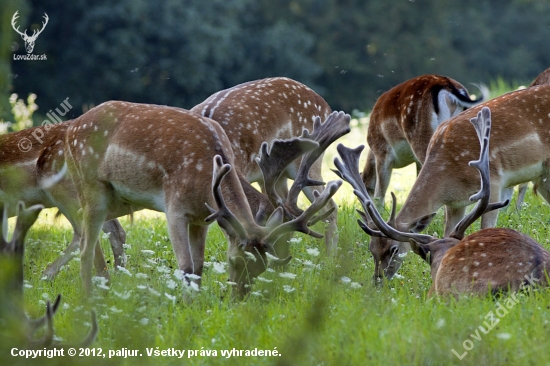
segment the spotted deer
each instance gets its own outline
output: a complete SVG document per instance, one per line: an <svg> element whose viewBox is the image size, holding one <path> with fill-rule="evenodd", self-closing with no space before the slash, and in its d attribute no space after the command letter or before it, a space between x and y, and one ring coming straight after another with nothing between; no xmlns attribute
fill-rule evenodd
<svg viewBox="0 0 550 366"><path fill-rule="evenodd" d="M473 100L465 87L456 81L448 77L432 74L415 77L394 87L380 96L374 106L369 121L367 136L367 141L370 148L362 174L362 178L368 191L383 205L387 189L390 181L392 170L405 167L415 162L418 173L425 160L429 141L435 130L442 122L481 102L488 94L485 88L481 88L482 96Z"/></svg>
<svg viewBox="0 0 550 366"><path fill-rule="evenodd" d="M531 86L544 85L550 85L550 68L548 68L535 78L535 80L530 84L530 88Z"/></svg>
<svg viewBox="0 0 550 366"><path fill-rule="evenodd" d="M98 325L95 312L91 311L91 328L86 337L75 345L66 344L54 339L53 318L59 307L62 295L58 295L53 304L47 301L45 315L37 319L29 319L24 311L23 291L24 277L24 256L25 238L29 230L36 220L43 207L42 205L36 205L26 208L23 202L18 202L16 210L17 219L11 241L7 241L8 215L6 206L0 207L0 218L2 234L0 238L0 320L3 330L14 330L14 333L9 332L2 341L3 345L15 342L18 347L31 348L47 348L86 347L95 341L98 331ZM34 339L35 332L46 325L43 337L39 339Z"/></svg>
<svg viewBox="0 0 550 366"><path fill-rule="evenodd" d="M179 268L184 274L184 284L196 288L200 285L204 260L204 251L208 225L216 220L228 238L229 279L236 283L235 294L242 297L248 292L252 279L265 271L269 257L278 264L288 263L291 258L277 259L272 246L279 238L290 232L298 231L317 237L323 236L308 227L332 212L316 215L330 200L342 181L329 182L322 194L314 193L314 202L296 218L283 222L283 208L276 208L264 225L257 224L242 186L251 184L239 177L232 145L223 128L215 121L190 111L172 107L111 101L97 106L75 120L68 128L65 141L65 154L70 174L76 186L82 204L84 233L81 248L81 274L85 291L91 292L91 266L94 256L94 248L103 221L145 208L166 213L169 234ZM275 142L261 150L270 155L259 158L276 160L282 170L299 155L317 148L319 143L307 137L328 134L332 128L349 124L349 115L334 112L322 124L319 118L313 126L323 130L288 140ZM283 163L274 158L278 155L287 162Z"/></svg>
<svg viewBox="0 0 550 366"><path fill-rule="evenodd" d="M65 165L64 148L64 135L71 121L32 128L7 134L0 135L0 200L8 209L8 215L13 216L16 212L17 202L22 201L29 205L40 204L47 208L56 207L69 221L73 229L73 239L62 255L47 267L43 273L46 278L53 279L59 271L61 267L74 257L74 253L78 251L82 229L78 213L80 205L74 185L70 179L59 174ZM103 223L103 232L108 233L114 256L115 268L126 265L123 245L126 239L126 235L117 219ZM107 277L106 264L102 255L97 255L96 272ZM37 136L42 136L41 142L33 138L33 133ZM48 184L52 177L56 180L55 184ZM37 133L41 128L43 133Z"/></svg>
<svg viewBox="0 0 550 366"><path fill-rule="evenodd" d="M491 190L490 202L498 202L508 197L509 190L516 185L532 181L536 190L546 201L550 201L550 186L548 174L547 162L550 157L550 130L547 126L550 122L550 85L540 85L506 94L474 107L443 123L437 128L430 142L425 162L400 212L390 220L390 225L402 232L420 232L425 229L438 209L444 205L453 207L454 215L447 217L445 235L449 235L452 230L464 215L466 206L470 204L469 196L476 192L479 181L474 169L468 166L469 161L476 159L473 146L477 146L478 140L470 121L482 108L487 107L491 109L493 126L489 154L491 174L490 179ZM375 274L375 278L387 277L391 278L399 268L403 260L402 256L409 251L409 244L381 238L372 238L370 248L377 263L381 263ZM490 228L495 226L498 216L498 209L482 215L481 228Z"/></svg>
<svg viewBox="0 0 550 366"><path fill-rule="evenodd" d="M263 174L255 159L259 153L262 142L270 142L276 139L289 139L295 136L300 136L304 129L311 129L316 115L325 120L332 111L324 99L311 89L303 84L285 77L275 77L248 82L218 92L210 96L203 102L195 106L191 110L216 121L221 125L230 140L235 156L235 169L250 182L258 182L266 194L266 189L263 185ZM297 197L296 192L288 192L287 179L296 179L301 162L298 158L283 171L273 188L281 200L286 200L286 209L294 216L298 216L302 211L298 208L296 199L287 201L285 197ZM308 157L313 163L310 170L311 180L303 186L294 184L292 189L303 192L311 202L314 198L312 191L319 188L322 181L321 168L324 145ZM331 200L326 209L334 209L334 214L329 217L329 223L326 229L325 241L327 252L332 253L338 242L337 227L337 205ZM277 251L283 259L289 252L289 246L286 240L277 243ZM350 132L348 127L342 134ZM276 205L281 203L271 202Z"/></svg>
<svg viewBox="0 0 550 366"><path fill-rule="evenodd" d="M503 228L487 228L465 236L468 227L485 213L506 206L509 201L490 204L491 188L489 161L489 145L491 126L491 110L485 106L471 121L481 144L481 151L478 160L468 163L477 169L481 178L481 190L470 197L470 201L477 201L475 208L455 226L451 234L442 239L438 239L432 236L397 230L383 220L361 181L357 169L362 146L354 150L338 145L338 151L342 160L334 159L338 175L352 185L364 211L360 213L359 224L365 232L374 237L390 238L402 242L409 242L414 252L431 265L431 273L433 285L429 293L441 295L469 293L484 295L488 292L515 291L526 285L535 284L547 285L547 269L550 269L550 253L530 237L514 230ZM392 193L393 203L392 217L395 210L395 197Z"/></svg>

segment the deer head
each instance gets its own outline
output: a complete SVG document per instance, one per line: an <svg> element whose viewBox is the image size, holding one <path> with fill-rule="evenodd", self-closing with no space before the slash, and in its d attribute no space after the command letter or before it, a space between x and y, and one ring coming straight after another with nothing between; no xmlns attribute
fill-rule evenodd
<svg viewBox="0 0 550 366"><path fill-rule="evenodd" d="M33 52L34 45L37 38L47 25L49 18L46 13L43 17L46 20L42 24L42 28L39 30L33 30L33 34L30 36L27 35L27 29L23 32L19 31L19 26L16 27L16 21L19 16L17 10L13 16L11 22L13 29L21 36L24 41L26 50L29 54Z"/></svg>

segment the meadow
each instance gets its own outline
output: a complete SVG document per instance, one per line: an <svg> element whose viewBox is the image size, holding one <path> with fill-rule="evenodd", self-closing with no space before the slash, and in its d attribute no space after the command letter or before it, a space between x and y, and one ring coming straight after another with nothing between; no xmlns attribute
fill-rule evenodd
<svg viewBox="0 0 550 366"><path fill-rule="evenodd" d="M73 235L70 227L63 219L55 218L55 210L45 210L28 235L25 259L25 305L30 317L43 315L46 301L62 293L62 306L54 318L57 336L66 341L76 341L85 335L90 325L89 308L95 308L100 328L98 338L86 356L39 358L32 360L10 356L10 350L0 345L1 365L52 364L135 365L380 365L539 365L550 364L550 290L532 289L514 296L443 298L427 297L431 282L429 266L412 253L408 255L398 277L380 286L374 286L371 279L374 267L368 247L369 238L356 224L355 199L346 183L335 196L339 206L339 247L335 256L326 255L321 241L299 234L292 239L292 260L286 267L270 269L256 280L249 296L243 302L232 299L226 264L226 240L217 225L211 225L206 246L206 263L200 292L193 293L192 301L184 301L182 284L168 236L164 215L147 211L136 213L134 219L122 218L121 223L127 231L126 252L129 259L126 268L116 271L111 268L111 284L97 280L93 298L84 298L81 287L78 258L72 260L51 283L41 279L43 269L63 251ZM530 190L521 210L517 211L513 204L499 216L498 226L514 228L527 234L550 250L550 206ZM402 204L414 180L414 166L394 172L390 189L397 193L398 201ZM352 132L340 141L351 147L365 143L366 119L353 121ZM337 179L331 171L335 145L325 155L325 180ZM442 236L443 214L442 210L426 231ZM103 235L102 246L111 266L113 261L107 238ZM123 350L137 350L137 356L123 357L131 353ZM119 356L109 357L109 351L119 351ZM187 350L181 358L173 351ZM477 222L469 231L480 228Z"/></svg>

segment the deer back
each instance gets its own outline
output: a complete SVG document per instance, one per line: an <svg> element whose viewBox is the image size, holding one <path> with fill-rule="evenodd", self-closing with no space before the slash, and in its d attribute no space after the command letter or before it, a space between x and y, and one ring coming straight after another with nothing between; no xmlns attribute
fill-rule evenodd
<svg viewBox="0 0 550 366"><path fill-rule="evenodd" d="M258 181L262 179L261 172L255 161L263 141L270 143L276 139L288 139L296 136L300 136L304 128L312 129L315 116L319 116L323 121L331 113L331 109L324 99L307 86L291 79L282 77L277 77L248 82L217 92L190 110L219 122L227 134L234 152L236 168L250 181ZM297 164L289 168L297 171Z"/></svg>
<svg viewBox="0 0 550 366"><path fill-rule="evenodd" d="M458 82L448 77L432 74L420 76L406 81L394 87L380 96L374 106L370 119L367 137L368 145L376 152L394 149L396 155L409 155L414 154L420 163L424 162L427 148L430 138L438 125L466 109L480 102L482 98L472 100L466 88Z"/></svg>

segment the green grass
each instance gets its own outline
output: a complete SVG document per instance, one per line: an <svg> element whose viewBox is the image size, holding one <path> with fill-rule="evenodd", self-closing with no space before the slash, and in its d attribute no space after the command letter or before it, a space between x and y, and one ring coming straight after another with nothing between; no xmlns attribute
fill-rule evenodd
<svg viewBox="0 0 550 366"><path fill-rule="evenodd" d="M354 211L355 200L348 186L344 185L336 196L341 208L339 215L340 241L336 257L326 257L320 241L301 235L292 245L293 260L283 269L266 271L254 285L251 295L243 302L232 301L225 268L227 244L219 228L212 224L207 242L205 259L209 263L203 274L203 287L190 303L183 300L181 283L174 274L177 267L168 237L164 215L137 213L133 224L126 218L120 219L127 232L128 271L111 271L111 283L107 291L97 289L93 298L82 298L78 259L71 261L52 282L41 281L41 272L71 240L72 231L65 221L54 219L54 210L44 211L30 233L27 241L25 261L25 307L32 318L44 314L45 299L54 299L59 292L63 295L62 307L55 316L56 335L69 342L81 339L89 328L89 307L97 310L100 332L94 347L106 354L111 350L137 349L142 356L125 358L82 357L40 358L33 360L11 357L5 345L0 344L0 365L25 364L218 365L478 365L550 365L550 325L550 292L544 288L518 295L518 302L487 335L480 330L490 312L495 312L499 303L505 303L508 298L468 297L457 299L427 298L431 282L428 266L413 254L409 254L400 272L401 276L379 288L372 285L373 264L368 247L369 237L358 228ZM549 232L550 206L528 192L522 212L511 208L499 215L499 225L521 230L550 249ZM414 180L414 166L394 172L390 190L398 192L398 201L402 204ZM181 359L171 356L147 357L147 349L197 350L197 356ZM355 123L352 133L343 140L350 148L365 143L366 123ZM278 351L281 356L274 357L244 356L244 351L256 349ZM442 234L443 221L441 212L426 232ZM102 246L111 266L113 261L107 238L101 238ZM243 356L222 357L221 350L243 350ZM331 168L335 145L326 154L325 165ZM474 347L460 360L451 350L462 356L465 351L463 344ZM200 356L201 351L216 351L218 356ZM327 180L337 178L328 170L324 175ZM478 222L470 231L480 227Z"/></svg>
<svg viewBox="0 0 550 366"><path fill-rule="evenodd" d="M141 358L78 358L71 361L88 364L174 364L281 365L446 364L501 365L548 364L550 293L545 289L519 296L519 303L487 334L480 333L481 341L471 339L490 311L495 311L498 299L488 298L439 299L426 297L430 286L429 267L413 254L409 255L400 273L402 277L379 289L370 284L374 266L368 249L368 238L356 225L352 204L343 204L340 216L340 247L334 259L325 256L319 242L304 236L297 236L303 240L293 244L293 261L283 270L266 272L254 286L251 295L243 302L232 301L227 283L227 273L217 273L213 263L225 263L226 244L219 228L213 225L210 231L206 251L206 260L212 264L204 270L202 289L190 304L183 301L181 284L173 274L177 267L167 235L165 220L159 215L137 217L133 225L126 219L121 220L128 233L128 274L113 270L109 291L98 290L93 299L82 300L78 260L72 261L53 282L41 281L41 272L71 238L71 229L52 220L53 211L43 214L28 236L25 264L26 276L25 305L30 315L35 318L43 313L45 298L53 299L60 292L63 296L63 307L55 317L56 334L67 341L80 339L88 330L89 316L85 309L93 305L99 316L100 334L94 345L106 352L123 348L140 350ZM548 222L550 207L528 193L526 206L519 214L511 208L500 216L499 225L520 229L548 247ZM216 350L219 356L184 358L183 362L172 357L147 357L146 348L170 349ZM281 357L221 357L221 350L277 349ZM460 361L450 350L464 353L463 342L470 339L474 348ZM427 230L441 232L442 222L440 218ZM10 364L27 362L3 354ZM61 364L69 362L68 356L48 361ZM108 242L104 237L102 243L105 253L111 255ZM279 276L281 272L296 274L294 279ZM43 365L46 359L39 358L35 363ZM312 248L320 248L318 256Z"/></svg>

